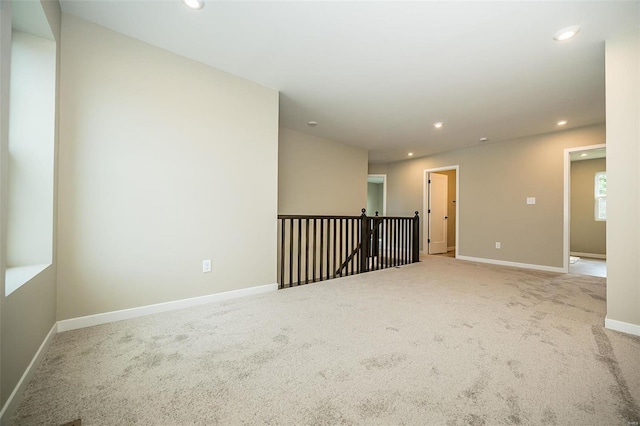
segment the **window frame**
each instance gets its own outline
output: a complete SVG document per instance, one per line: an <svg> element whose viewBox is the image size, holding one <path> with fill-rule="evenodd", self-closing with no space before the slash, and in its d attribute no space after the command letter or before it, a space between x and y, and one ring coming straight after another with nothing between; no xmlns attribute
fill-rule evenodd
<svg viewBox="0 0 640 426"><path fill-rule="evenodd" d="M604 176L606 181L606 171L600 171L595 173L594 180L594 217L595 221L602 222L606 222L607 218L606 200L607 196L606 191L606 185L604 191L604 195L602 195L599 186L599 177ZM604 200L605 205L604 210L604 218L600 218L600 208L601 200Z"/></svg>

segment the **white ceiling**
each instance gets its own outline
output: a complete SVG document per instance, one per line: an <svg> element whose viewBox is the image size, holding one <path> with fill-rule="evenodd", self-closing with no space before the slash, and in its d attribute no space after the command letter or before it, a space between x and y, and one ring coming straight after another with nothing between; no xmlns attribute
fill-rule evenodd
<svg viewBox="0 0 640 426"><path fill-rule="evenodd" d="M409 150L418 156L478 145L481 137L489 137L489 143L557 130L556 120L568 119L567 129L605 121L604 77L604 40L640 26L640 1L494 1L449 2L290 1L207 1L203 10L190 10L179 0L145 1L61 0L63 11L280 91L280 126L368 149L371 163L405 159ZM581 25L581 32L572 40L558 43L551 38L557 30L572 25ZM442 120L446 125L437 131L431 124ZM305 125L311 119L320 123L312 128Z"/></svg>

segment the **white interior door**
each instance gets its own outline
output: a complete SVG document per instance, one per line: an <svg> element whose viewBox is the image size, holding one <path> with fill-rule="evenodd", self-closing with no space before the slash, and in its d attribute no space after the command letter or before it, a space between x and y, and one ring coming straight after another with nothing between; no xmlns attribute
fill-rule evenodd
<svg viewBox="0 0 640 426"><path fill-rule="evenodd" d="M448 248L447 239L448 199L448 176L436 173L428 173L428 191L429 195L428 218L428 253L433 254L446 253Z"/></svg>

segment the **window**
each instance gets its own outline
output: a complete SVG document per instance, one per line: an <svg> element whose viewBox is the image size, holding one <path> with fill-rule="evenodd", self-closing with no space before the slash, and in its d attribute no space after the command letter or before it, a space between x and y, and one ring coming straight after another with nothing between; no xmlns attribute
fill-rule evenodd
<svg viewBox="0 0 640 426"><path fill-rule="evenodd" d="M5 296L9 295L52 264L53 255L54 181L54 164L56 105L56 44L54 40L40 37L29 32L19 31L13 28L11 35L8 123L7 166L6 207L6 247ZM40 2L23 2L29 7L33 4L36 8L26 15L32 17L39 12L44 17ZM12 25L23 28L20 22L13 21ZM14 17L23 16L17 13Z"/></svg>
<svg viewBox="0 0 640 426"><path fill-rule="evenodd" d="M606 194L607 190L606 179L606 172L602 171L595 174L595 187L594 191L595 203L595 221L606 221Z"/></svg>

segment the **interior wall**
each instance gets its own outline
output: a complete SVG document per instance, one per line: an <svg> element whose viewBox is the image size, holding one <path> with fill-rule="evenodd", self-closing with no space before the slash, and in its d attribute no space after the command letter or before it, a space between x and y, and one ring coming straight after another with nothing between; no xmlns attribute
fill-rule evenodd
<svg viewBox="0 0 640 426"><path fill-rule="evenodd" d="M72 16L63 13L61 88L61 123L59 157L58 320L275 283L278 144L278 92L152 46ZM203 259L212 259L212 273L202 273Z"/></svg>
<svg viewBox="0 0 640 426"><path fill-rule="evenodd" d="M635 332L640 335L640 252L640 73L640 28L624 35L606 41L605 58L606 72L607 158L607 213L608 217L607 230L607 319L635 325Z"/></svg>
<svg viewBox="0 0 640 426"><path fill-rule="evenodd" d="M606 255L606 221L595 221L595 201L594 196L595 176L596 172L606 171L606 159L583 160L571 162L571 199L570 204L571 208L570 227L570 252Z"/></svg>
<svg viewBox="0 0 640 426"><path fill-rule="evenodd" d="M4 273L0 274L2 287L0 293L1 354L0 359L0 399L3 407L7 400L56 321L56 247L54 242L52 265L33 278L7 297L4 296ZM3 271L6 266L6 214L7 190L6 183L8 160L8 134L7 130L9 89L8 84L8 69L10 62L11 2L2 1L1 6L0 41L0 60L2 72L0 74L0 97L1 101L0 116L0 169L2 176L2 190L0 194L0 216L2 220L0 263ZM48 1L24 2L21 7L34 9L29 12L43 14L57 43L56 54L58 61L55 69L59 70L61 12L58 2ZM56 182L54 165L54 185L53 206L54 240L55 242L56 204ZM57 134L58 112L56 110L56 136L54 142L54 159L57 151ZM59 99L59 77L56 77L56 106Z"/></svg>
<svg viewBox="0 0 640 426"><path fill-rule="evenodd" d="M377 183L367 182L367 204L366 211L368 216L375 216L376 211L378 212L379 216L383 216L384 183Z"/></svg>
<svg viewBox="0 0 640 426"><path fill-rule="evenodd" d="M360 216L362 208L367 207L367 198L368 152L363 149L309 135L290 129L280 127L279 143L278 196L278 214L318 215L339 215Z"/></svg>
<svg viewBox="0 0 640 426"><path fill-rule="evenodd" d="M605 125L595 125L499 143L488 144L426 157L391 163L384 166L371 164L370 173L380 173L385 168L388 179L387 188L387 215L410 216L416 210L421 212L421 229L424 229L423 210L424 170L435 168L459 165L460 196L459 217L458 255L552 267L563 267L563 236L564 148L600 144L605 140ZM526 205L526 197L536 197L536 205ZM495 249L495 242L501 242L501 249ZM421 247L424 247L423 234L421 231Z"/></svg>
<svg viewBox="0 0 640 426"><path fill-rule="evenodd" d="M2 377L2 404L4 405L14 389L56 321L56 267L50 266L8 296L4 298L2 308L2 355L1 359Z"/></svg>
<svg viewBox="0 0 640 426"><path fill-rule="evenodd" d="M386 175L388 170L388 164L384 163L370 163L368 166L368 174L382 174ZM387 177L387 183L388 181L388 175Z"/></svg>

